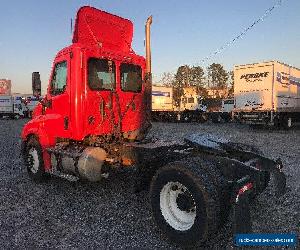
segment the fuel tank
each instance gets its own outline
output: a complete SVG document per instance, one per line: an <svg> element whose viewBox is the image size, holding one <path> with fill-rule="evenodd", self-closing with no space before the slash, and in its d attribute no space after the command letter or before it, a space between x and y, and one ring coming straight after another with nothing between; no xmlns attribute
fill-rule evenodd
<svg viewBox="0 0 300 250"><path fill-rule="evenodd" d="M53 169L56 169L64 173L74 175L82 179L87 180L91 182L96 182L102 180L102 167L106 158L106 152L104 149L97 147L87 147L80 154L64 153L60 154L52 152L51 156L51 162Z"/></svg>

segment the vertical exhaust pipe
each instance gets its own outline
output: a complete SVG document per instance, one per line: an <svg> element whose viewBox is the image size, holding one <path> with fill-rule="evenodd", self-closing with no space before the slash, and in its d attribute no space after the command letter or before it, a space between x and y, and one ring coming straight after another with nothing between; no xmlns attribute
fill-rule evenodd
<svg viewBox="0 0 300 250"><path fill-rule="evenodd" d="M150 29L152 22L152 16L149 16L146 22L145 31L146 35L145 33L146 40L145 42L146 44L146 74L151 74L151 52L150 35Z"/></svg>
<svg viewBox="0 0 300 250"><path fill-rule="evenodd" d="M151 127L151 122L152 100L152 80L151 61L151 57L150 36L150 29L152 22L152 16L149 16L146 22L145 29L145 37L146 63L145 76L144 87L145 85L144 92L144 97L143 101L144 105L144 112L143 117L144 117L143 121L141 125L141 132L139 138L140 139L144 139Z"/></svg>

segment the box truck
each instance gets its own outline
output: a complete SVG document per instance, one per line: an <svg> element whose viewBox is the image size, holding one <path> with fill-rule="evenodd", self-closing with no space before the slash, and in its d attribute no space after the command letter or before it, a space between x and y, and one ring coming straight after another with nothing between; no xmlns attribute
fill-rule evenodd
<svg viewBox="0 0 300 250"><path fill-rule="evenodd" d="M25 116L29 118L33 117L32 116L33 111L36 106L40 101L40 98L37 96L26 96L25 99L26 107L27 111L26 109L26 114Z"/></svg>
<svg viewBox="0 0 300 250"><path fill-rule="evenodd" d="M298 122L300 114L300 69L277 61L271 61L267 62L257 63L234 66L234 96L235 100L234 117L238 120L250 124L261 124L287 128L291 127L293 123Z"/></svg>
<svg viewBox="0 0 300 250"><path fill-rule="evenodd" d="M22 97L20 96L4 95L0 95L0 117L7 117L19 119L20 117L24 117L24 113L26 112L26 106L24 102L22 101Z"/></svg>
<svg viewBox="0 0 300 250"><path fill-rule="evenodd" d="M179 107L174 104L173 95L173 87L161 86L155 85L157 86L152 86L152 119L155 121L202 121L204 112L202 104L201 96L198 95L195 87L183 87L183 94L180 100Z"/></svg>

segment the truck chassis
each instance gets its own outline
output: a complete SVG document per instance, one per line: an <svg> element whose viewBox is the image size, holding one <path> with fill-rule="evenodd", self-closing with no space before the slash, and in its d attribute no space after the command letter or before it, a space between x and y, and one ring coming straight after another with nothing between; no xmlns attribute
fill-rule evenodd
<svg viewBox="0 0 300 250"><path fill-rule="evenodd" d="M234 143L206 134L194 134L185 138L182 143L159 140L146 140L142 142L106 143L101 145L99 141L89 138L84 143L71 141L58 143L55 147L46 149L50 153L53 168L47 172L43 169L42 151L37 139L33 137L22 144L22 151L29 175L36 181L44 180L49 175L56 175L72 180L86 179L87 176L92 181L93 176L83 175L78 167L78 163L83 152L92 146L101 149L103 145L108 153L99 173L104 177L111 167L135 166L136 192L149 189L151 207L154 219L161 230L165 234L175 243L183 245L193 245L204 242L220 228L227 221L231 207L234 214L233 228L235 233L244 233L251 232L251 224L249 208L249 202L267 187L270 179L270 175L274 175L276 186L276 195L281 195L285 192L286 178L282 171L283 166L279 158L275 161L267 158L255 147L238 143Z"/></svg>

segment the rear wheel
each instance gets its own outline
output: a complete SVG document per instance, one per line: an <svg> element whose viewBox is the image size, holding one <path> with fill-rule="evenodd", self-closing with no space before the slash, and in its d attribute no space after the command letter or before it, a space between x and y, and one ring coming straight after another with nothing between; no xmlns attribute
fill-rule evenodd
<svg viewBox="0 0 300 250"><path fill-rule="evenodd" d="M181 245L193 245L205 241L210 235L216 231L220 220L220 212L218 192L207 174L201 168L201 166L191 159L186 161L173 162L158 170L151 183L150 196L152 211L154 219L161 230L165 234L174 242Z"/></svg>
<svg viewBox="0 0 300 250"><path fill-rule="evenodd" d="M42 154L42 149L38 141L35 137L31 137L27 142L24 154L24 159L27 170L28 173L31 178L36 181L41 181L45 179L46 175L44 168L44 164Z"/></svg>

